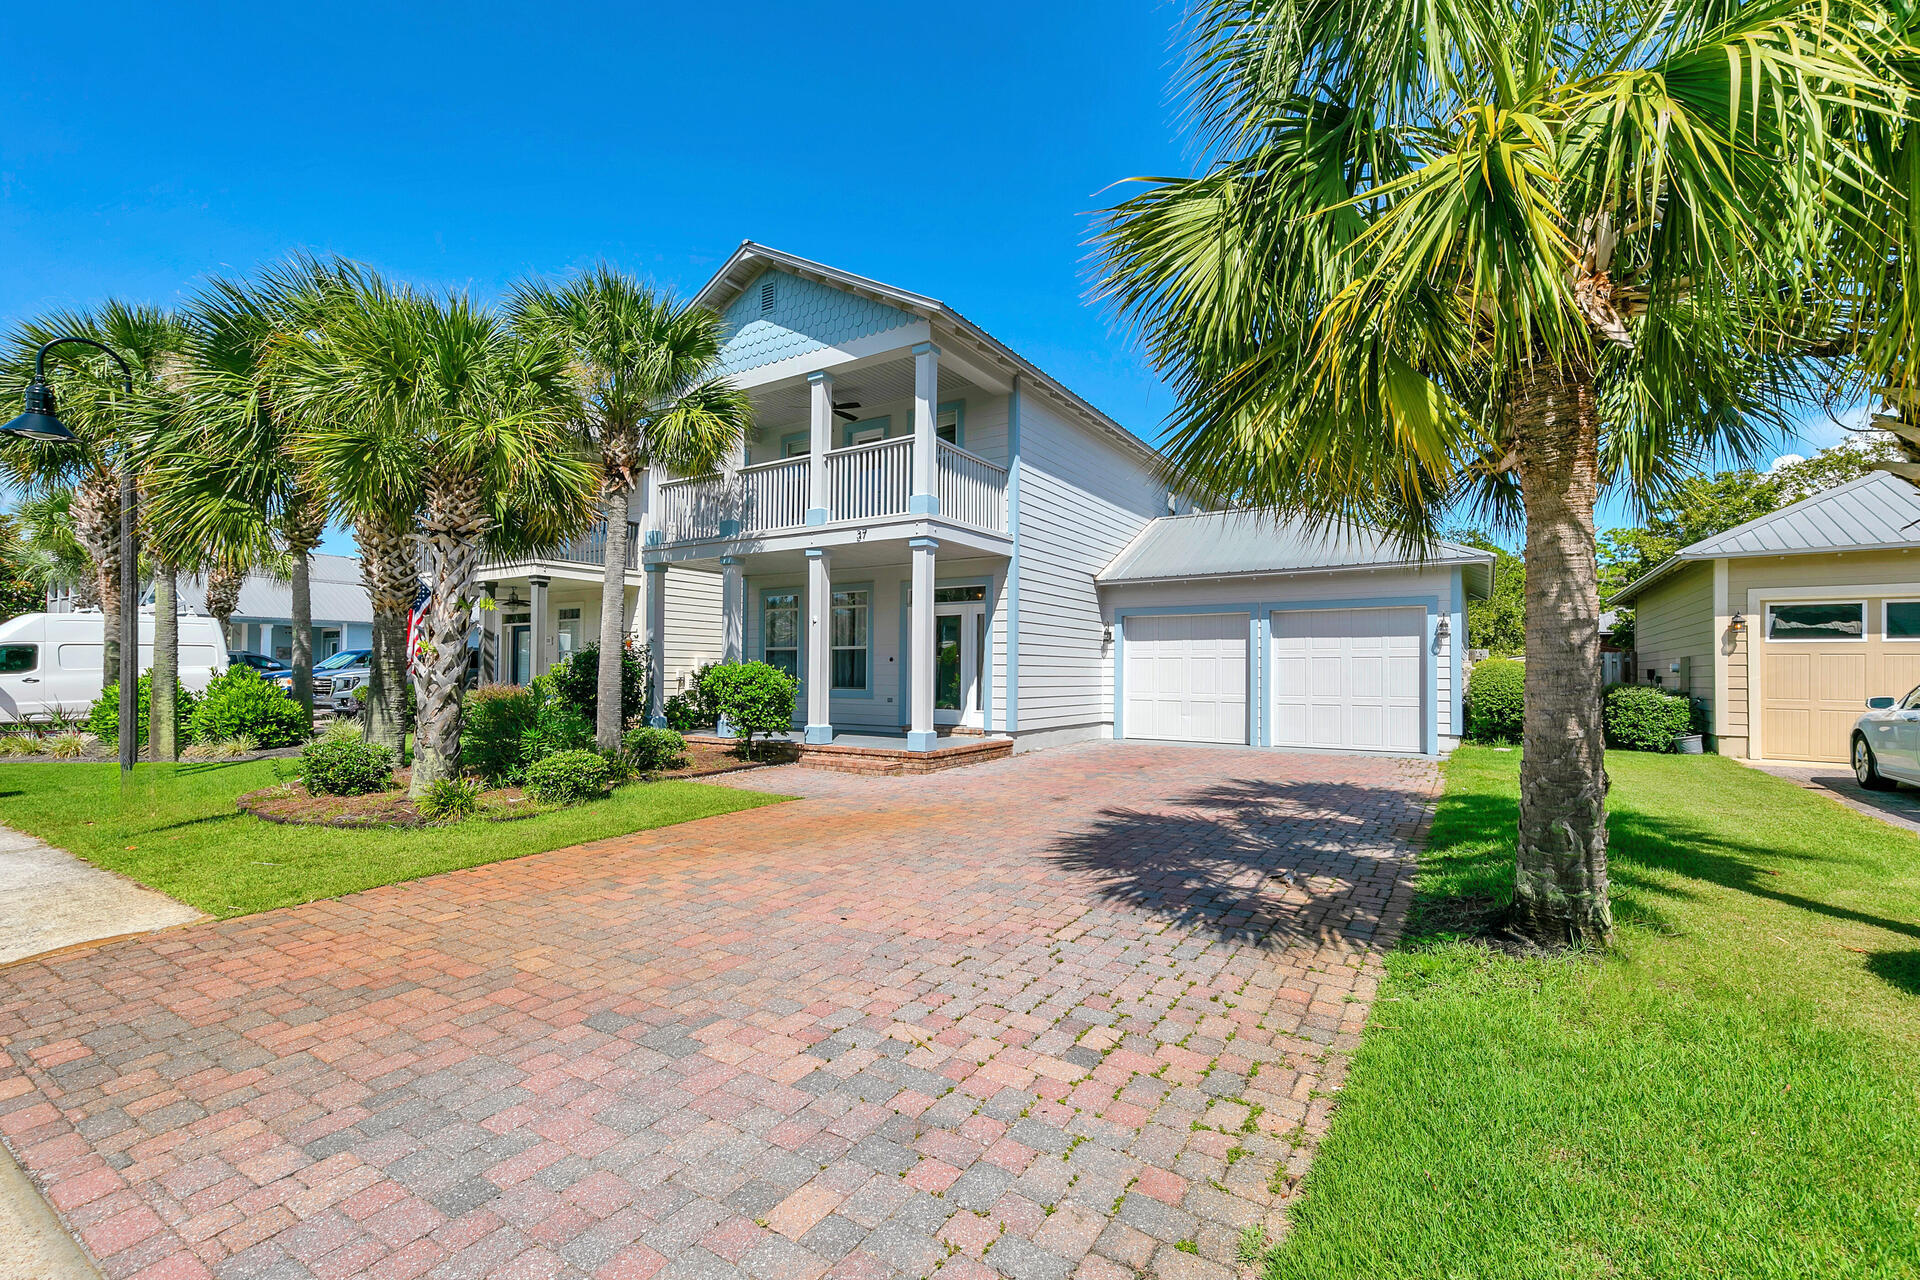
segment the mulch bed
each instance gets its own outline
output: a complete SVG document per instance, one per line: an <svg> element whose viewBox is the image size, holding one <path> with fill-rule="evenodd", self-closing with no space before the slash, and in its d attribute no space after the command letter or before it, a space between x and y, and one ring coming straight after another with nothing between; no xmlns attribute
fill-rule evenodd
<svg viewBox="0 0 1920 1280"><path fill-rule="evenodd" d="M265 821L286 824L355 828L366 827L414 828L435 824L418 812L406 793L411 771L403 768L394 774L394 789L360 796L314 795L298 780L238 796L236 807ZM657 779L683 780L766 767L780 761L747 761L722 744L689 743L689 766L653 776ZM548 811L514 785L481 792L477 818L486 821L511 821Z"/></svg>

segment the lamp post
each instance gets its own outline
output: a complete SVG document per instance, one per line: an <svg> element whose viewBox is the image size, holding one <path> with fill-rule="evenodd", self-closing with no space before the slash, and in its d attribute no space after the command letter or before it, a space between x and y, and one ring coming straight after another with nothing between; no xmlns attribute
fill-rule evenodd
<svg viewBox="0 0 1920 1280"><path fill-rule="evenodd" d="M137 751L138 609L138 577L135 520L136 490L132 473L123 460L120 470L120 548L121 562L120 595L119 752L122 780L130 775ZM122 357L102 342L79 336L65 336L43 343L37 351L34 376L24 395L24 412L0 430L0 434L12 435L49 444L76 444L77 438L58 418L53 392L43 373L47 351L64 343L90 346L108 355L121 369L125 392L132 397L131 369Z"/></svg>

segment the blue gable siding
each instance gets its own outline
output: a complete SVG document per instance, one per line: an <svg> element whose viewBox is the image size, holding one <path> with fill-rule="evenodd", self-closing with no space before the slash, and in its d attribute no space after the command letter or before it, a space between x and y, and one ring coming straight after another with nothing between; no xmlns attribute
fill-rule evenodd
<svg viewBox="0 0 1920 1280"><path fill-rule="evenodd" d="M779 271L769 270L760 274L722 314L729 332L720 356L724 373L735 375L793 357L833 347L910 324L916 318L905 311ZM772 284L772 308L763 311L763 285Z"/></svg>

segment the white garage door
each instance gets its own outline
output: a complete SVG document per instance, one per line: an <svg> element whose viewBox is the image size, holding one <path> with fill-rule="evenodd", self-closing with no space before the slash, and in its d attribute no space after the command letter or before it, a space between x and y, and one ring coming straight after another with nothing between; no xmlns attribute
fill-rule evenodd
<svg viewBox="0 0 1920 1280"><path fill-rule="evenodd" d="M1124 680L1123 733L1125 737L1246 744L1247 740L1247 640L1250 618L1248 613L1145 616L1124 618Z"/></svg>
<svg viewBox="0 0 1920 1280"><path fill-rule="evenodd" d="M1424 668L1422 647L1426 616L1420 608L1283 611L1272 614L1273 744L1283 746L1404 751L1424 751L1423 712Z"/></svg>

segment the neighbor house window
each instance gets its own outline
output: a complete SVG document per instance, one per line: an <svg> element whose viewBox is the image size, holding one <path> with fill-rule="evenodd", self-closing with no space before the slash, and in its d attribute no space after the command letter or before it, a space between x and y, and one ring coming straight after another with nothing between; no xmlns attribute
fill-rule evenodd
<svg viewBox="0 0 1920 1280"><path fill-rule="evenodd" d="M831 627L832 657L832 688L865 691L868 686L869 593L866 588L834 591L833 596Z"/></svg>
<svg viewBox="0 0 1920 1280"><path fill-rule="evenodd" d="M582 612L579 607L559 609L556 637L557 659L563 661L569 659L580 647L582 640Z"/></svg>
<svg viewBox="0 0 1920 1280"><path fill-rule="evenodd" d="M776 593L765 596L763 607L763 660L797 679L799 674L799 596L795 593Z"/></svg>
<svg viewBox="0 0 1920 1280"><path fill-rule="evenodd" d="M1920 601L1890 601L1885 603L1884 626L1884 638L1890 640L1920 640Z"/></svg>
<svg viewBox="0 0 1920 1280"><path fill-rule="evenodd" d="M1864 602L1769 605L1767 639L1771 641L1823 641L1864 639Z"/></svg>

